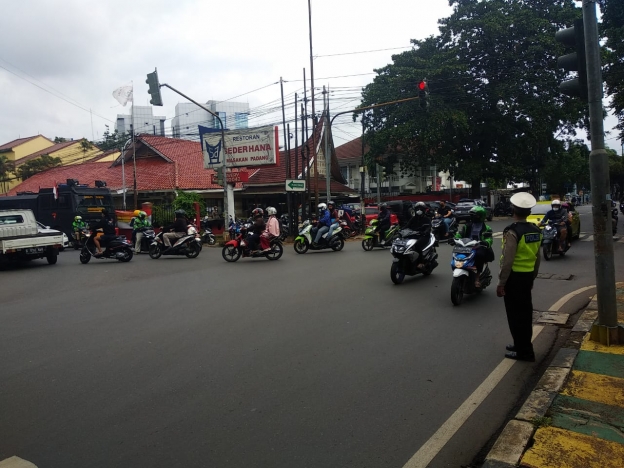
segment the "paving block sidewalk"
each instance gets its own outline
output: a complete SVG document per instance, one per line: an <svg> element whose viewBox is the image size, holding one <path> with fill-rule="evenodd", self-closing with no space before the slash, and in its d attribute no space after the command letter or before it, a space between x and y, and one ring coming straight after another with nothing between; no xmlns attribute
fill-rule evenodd
<svg viewBox="0 0 624 468"><path fill-rule="evenodd" d="M579 349L567 348L561 349L515 418L509 422L487 457L483 467L566 468L594 468L624 467L624 345L607 347L589 340L589 330L597 317L595 296L573 330L586 332ZM617 283L618 321L624 324L624 283Z"/></svg>

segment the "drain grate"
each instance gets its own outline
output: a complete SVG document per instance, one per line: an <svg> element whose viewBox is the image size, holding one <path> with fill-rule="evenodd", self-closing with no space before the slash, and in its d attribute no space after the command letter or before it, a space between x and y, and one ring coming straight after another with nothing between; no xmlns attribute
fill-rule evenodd
<svg viewBox="0 0 624 468"><path fill-rule="evenodd" d="M562 275L547 273L538 273L537 278L538 279L546 279L555 280L568 281L573 279L574 275L570 274Z"/></svg>

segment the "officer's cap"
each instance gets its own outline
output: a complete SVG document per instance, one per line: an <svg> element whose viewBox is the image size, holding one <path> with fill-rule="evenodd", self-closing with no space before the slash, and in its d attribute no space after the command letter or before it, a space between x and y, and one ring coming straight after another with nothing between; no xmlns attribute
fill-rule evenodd
<svg viewBox="0 0 624 468"><path fill-rule="evenodd" d="M510 199L510 203L518 208L529 209L536 205L536 200L534 196L529 193L525 192L520 192L513 195Z"/></svg>

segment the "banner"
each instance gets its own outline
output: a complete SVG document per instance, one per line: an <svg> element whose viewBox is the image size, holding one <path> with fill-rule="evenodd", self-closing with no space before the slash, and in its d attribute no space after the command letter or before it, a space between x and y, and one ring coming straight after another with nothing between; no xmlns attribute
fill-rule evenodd
<svg viewBox="0 0 624 468"><path fill-rule="evenodd" d="M225 131L225 142L222 141L221 132L199 126L199 130L204 158L204 168L212 168L222 165L225 157L226 167L244 167L279 164L278 130L277 126L270 126L255 128Z"/></svg>

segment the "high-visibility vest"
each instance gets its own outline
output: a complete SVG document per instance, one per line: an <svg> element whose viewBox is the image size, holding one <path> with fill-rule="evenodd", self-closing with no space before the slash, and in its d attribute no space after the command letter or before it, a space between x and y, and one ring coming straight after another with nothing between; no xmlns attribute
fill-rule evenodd
<svg viewBox="0 0 624 468"><path fill-rule="evenodd" d="M504 232L506 234L508 230L513 230L517 234L518 243L512 267L512 271L517 272L533 272L535 269L535 265L541 244L542 236L541 231L538 227L531 223L525 222L516 222L507 227ZM504 236L503 243L504 245ZM502 263L502 255L501 260Z"/></svg>

